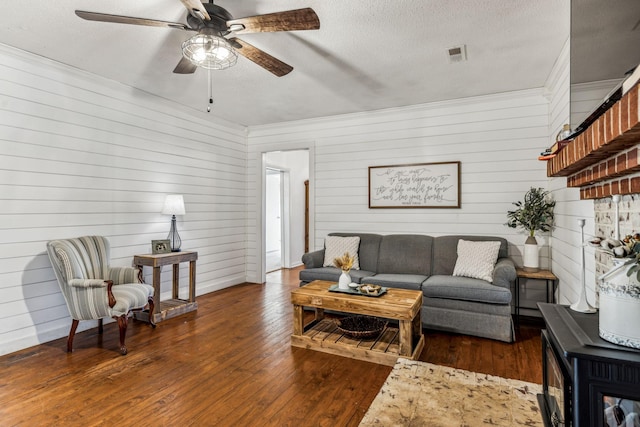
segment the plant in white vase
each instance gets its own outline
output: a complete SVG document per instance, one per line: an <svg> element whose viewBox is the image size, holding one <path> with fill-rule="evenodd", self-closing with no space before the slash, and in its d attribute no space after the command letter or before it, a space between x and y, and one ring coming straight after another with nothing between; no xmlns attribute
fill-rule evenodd
<svg viewBox="0 0 640 427"><path fill-rule="evenodd" d="M549 198L549 192L541 188L536 188L532 187L525 195L523 201L519 201L512 203L518 208L507 213L508 220L506 225L512 228L521 228L527 231L529 235L525 243L523 258L523 266L525 270L532 271L537 271L539 267L538 247L535 235L536 231L545 232L550 231L553 227L555 201Z"/></svg>
<svg viewBox="0 0 640 427"><path fill-rule="evenodd" d="M342 256L334 259L333 262L336 267L341 269L342 273L339 279L338 284L340 289L349 289L349 285L351 282L350 271L353 266L355 258L348 253L350 252L345 252Z"/></svg>

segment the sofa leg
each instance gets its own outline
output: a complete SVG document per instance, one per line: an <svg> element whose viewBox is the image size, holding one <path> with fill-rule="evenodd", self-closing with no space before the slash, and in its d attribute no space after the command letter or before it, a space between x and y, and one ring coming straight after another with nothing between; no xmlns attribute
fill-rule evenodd
<svg viewBox="0 0 640 427"><path fill-rule="evenodd" d="M77 328L80 320L74 319L73 318L72 322L67 342L67 352L72 352L73 341L75 334Z"/></svg>
<svg viewBox="0 0 640 427"><path fill-rule="evenodd" d="M127 349L125 343L126 332L128 323L128 318L126 314L123 315L118 317L117 318L119 328L120 338L120 350L122 355L126 355L127 353Z"/></svg>

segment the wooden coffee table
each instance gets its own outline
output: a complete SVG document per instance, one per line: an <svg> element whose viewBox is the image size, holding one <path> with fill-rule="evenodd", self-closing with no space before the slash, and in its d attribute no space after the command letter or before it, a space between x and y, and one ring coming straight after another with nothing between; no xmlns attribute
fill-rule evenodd
<svg viewBox="0 0 640 427"><path fill-rule="evenodd" d="M417 360L424 346L421 320L422 292L411 290L391 288L384 294L378 297L331 292L327 289L336 282L324 281L314 281L291 292L291 300L294 307L293 322L293 333L291 337L291 345L357 359L393 366L399 356ZM399 321L399 327L387 326L378 337L370 339L352 338L344 334L337 328L335 320L324 318L324 309L337 312L372 316ZM304 324L303 311L305 307L315 307L315 319L307 325Z"/></svg>

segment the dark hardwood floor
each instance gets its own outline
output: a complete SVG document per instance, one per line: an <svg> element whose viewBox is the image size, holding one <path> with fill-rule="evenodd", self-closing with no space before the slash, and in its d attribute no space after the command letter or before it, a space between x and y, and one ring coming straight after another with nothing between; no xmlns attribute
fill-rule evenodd
<svg viewBox="0 0 640 427"><path fill-rule="evenodd" d="M289 346L292 327L292 309L288 292L298 284L296 269L270 273L266 284L245 284L198 297L198 311L162 322L154 330L143 322L130 321L127 336L128 355L122 357L118 350L118 329L115 323L106 324L104 334L99 336L96 328L76 335L73 353L67 355L65 338L0 357L0 426L98 426L102 425L217 426L357 426L392 368ZM537 383L541 382L541 347L539 326L528 326L523 323L518 332L517 342L510 344L479 338L425 331L426 344L420 359L428 362Z"/></svg>

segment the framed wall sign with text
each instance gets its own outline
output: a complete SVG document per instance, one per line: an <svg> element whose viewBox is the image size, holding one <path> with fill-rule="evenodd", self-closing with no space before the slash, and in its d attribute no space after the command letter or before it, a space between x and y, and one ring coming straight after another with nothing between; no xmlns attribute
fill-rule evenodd
<svg viewBox="0 0 640 427"><path fill-rule="evenodd" d="M460 161L450 162L413 164L403 165L375 166L369 167L369 208L460 208L461 204L460 197Z"/></svg>

